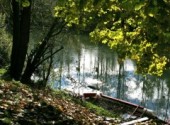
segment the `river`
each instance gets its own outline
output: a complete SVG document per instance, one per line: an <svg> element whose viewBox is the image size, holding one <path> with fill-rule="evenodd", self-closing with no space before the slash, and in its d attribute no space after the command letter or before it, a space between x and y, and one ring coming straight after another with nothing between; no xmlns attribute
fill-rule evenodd
<svg viewBox="0 0 170 125"><path fill-rule="evenodd" d="M147 76L145 77L135 73L135 64L132 60L128 59L124 62L124 64L120 70L120 66L117 60L117 56L116 52L110 49L105 45L90 42L89 38L84 35L69 35L64 38L60 44L64 45L64 50L55 56L55 60L54 71L51 76L52 86L57 89L73 89L75 92L77 87L78 89L77 91L81 92L86 91L82 86L89 86L93 85L103 93L110 96L126 100L133 103L143 106L154 111L154 113L162 119L166 120L170 119L170 82L169 73L166 73L164 76L160 77Z"/></svg>

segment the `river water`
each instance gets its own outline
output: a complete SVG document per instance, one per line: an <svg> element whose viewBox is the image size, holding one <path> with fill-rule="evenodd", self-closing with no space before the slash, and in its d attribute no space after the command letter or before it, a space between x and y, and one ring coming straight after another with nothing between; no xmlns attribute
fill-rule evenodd
<svg viewBox="0 0 170 125"><path fill-rule="evenodd" d="M56 81L52 84L54 88L58 89L71 89L74 91L83 92L92 90L89 88L85 90L83 86L95 86L100 91L106 95L126 100L133 103L143 106L154 111L154 113L162 119L166 120L170 119L170 82L169 73L165 73L164 77L157 77L149 76L143 77L140 75L135 73L135 63L128 58L121 67L118 63L117 59L117 55L114 51L110 49L105 45L90 42L87 36L83 35L69 35L64 38L60 44L64 45L64 50L56 55L55 63L54 67L55 67L51 80Z"/></svg>

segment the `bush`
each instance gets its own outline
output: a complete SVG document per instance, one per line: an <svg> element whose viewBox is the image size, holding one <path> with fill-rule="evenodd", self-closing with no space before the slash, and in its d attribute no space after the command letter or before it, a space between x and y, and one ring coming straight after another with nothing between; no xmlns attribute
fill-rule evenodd
<svg viewBox="0 0 170 125"><path fill-rule="evenodd" d="M11 41L11 35L7 32L5 31L5 27L6 26L0 28L0 68L1 68L8 65L9 64L9 60L11 49L11 44L12 46ZM1 19L5 18L4 17L4 15L0 15L0 22L6 21Z"/></svg>

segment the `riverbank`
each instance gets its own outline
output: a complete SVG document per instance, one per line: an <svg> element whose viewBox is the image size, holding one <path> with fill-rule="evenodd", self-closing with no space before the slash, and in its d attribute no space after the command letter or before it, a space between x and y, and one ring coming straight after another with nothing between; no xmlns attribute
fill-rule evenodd
<svg viewBox="0 0 170 125"><path fill-rule="evenodd" d="M112 124L114 125L119 124L123 122L118 113L110 112L101 107L85 101L81 101L81 99L72 96L68 94L63 91L55 91L48 88L44 89L42 89L32 88L19 82L13 81L8 81L0 80L0 124L9 125L21 125L25 124L34 125L53 125L51 124L60 125L92 125L90 124L97 125L103 125ZM151 124L155 124L157 123L151 122L149 123Z"/></svg>
<svg viewBox="0 0 170 125"><path fill-rule="evenodd" d="M100 108L99 110L101 110L103 116L99 116L100 113L91 103L91 109L89 109L79 104L81 103L78 99L74 99L72 98L67 94L61 91L54 91L50 89L41 90L24 85L18 82L6 81L1 80L0 83L0 124L21 124L21 125L26 123L30 125L31 124L35 125L38 124L66 124L72 125L74 124L78 125L79 124L104 124L108 123L108 121L104 119L105 115L111 116L115 118L109 121L110 123L115 124L120 123L120 119L114 115L109 114L109 112L104 114L104 110ZM90 105L90 103L88 104L85 105Z"/></svg>

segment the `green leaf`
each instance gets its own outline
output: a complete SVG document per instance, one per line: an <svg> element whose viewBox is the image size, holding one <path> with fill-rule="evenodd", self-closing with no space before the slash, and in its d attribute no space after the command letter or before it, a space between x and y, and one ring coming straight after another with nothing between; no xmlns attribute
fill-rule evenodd
<svg viewBox="0 0 170 125"><path fill-rule="evenodd" d="M22 7L29 7L30 5L30 4L29 0L23 0L22 3Z"/></svg>
<svg viewBox="0 0 170 125"><path fill-rule="evenodd" d="M135 7L135 11L137 11L141 9L142 9L142 7L146 6L142 3L139 4L138 3Z"/></svg>

